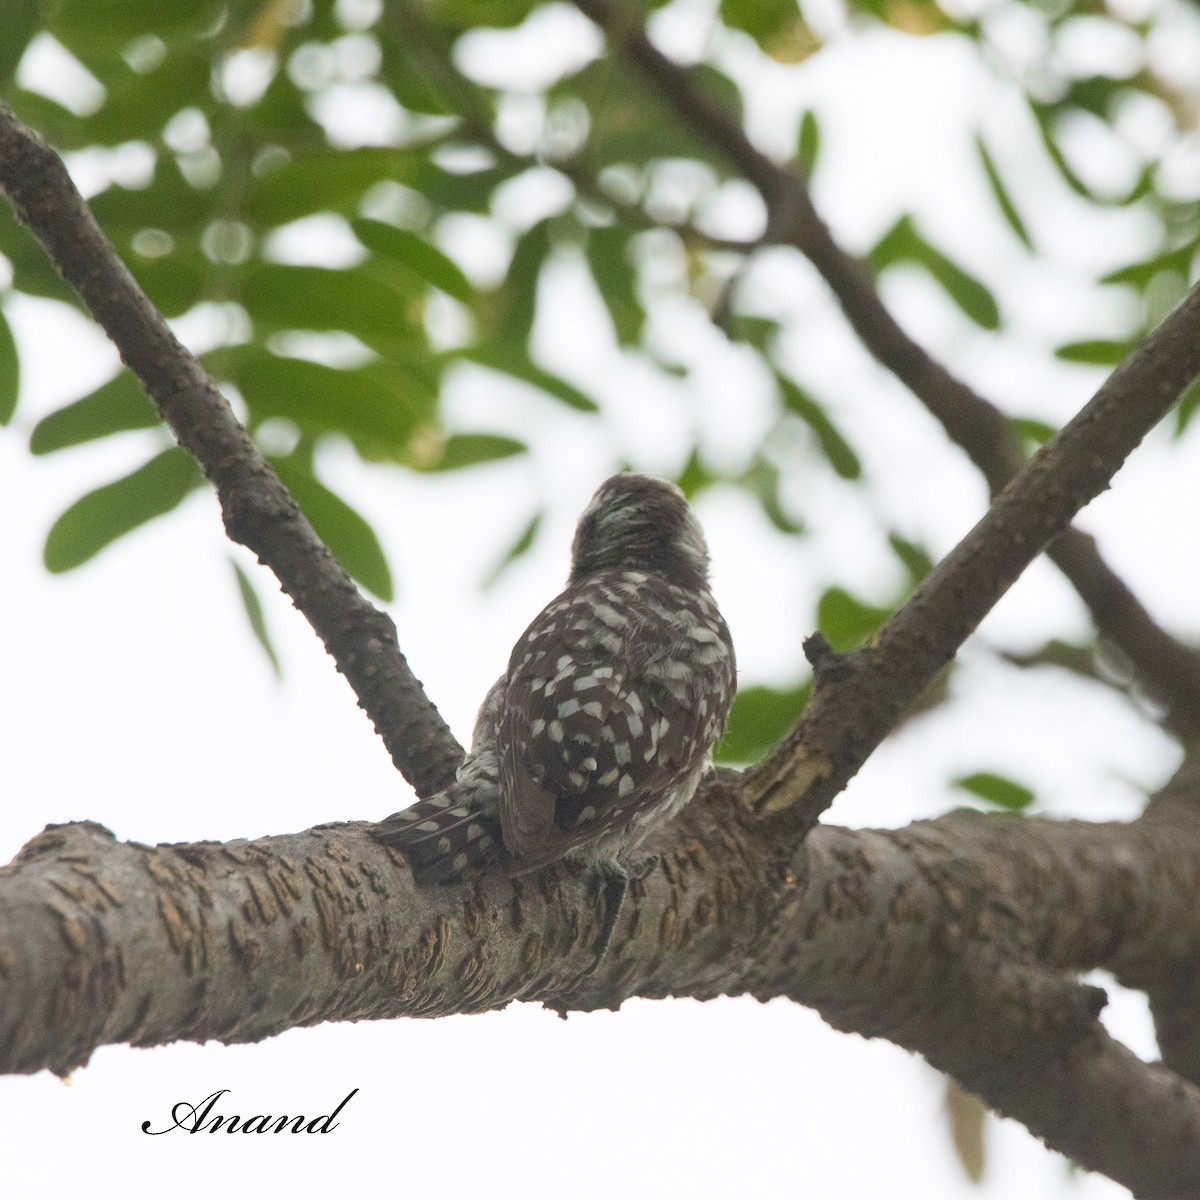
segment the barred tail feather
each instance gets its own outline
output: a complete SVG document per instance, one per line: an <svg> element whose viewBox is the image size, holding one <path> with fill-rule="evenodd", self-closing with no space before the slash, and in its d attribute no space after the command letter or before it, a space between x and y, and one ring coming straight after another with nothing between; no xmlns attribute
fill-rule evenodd
<svg viewBox="0 0 1200 1200"><path fill-rule="evenodd" d="M453 788L390 816L376 826L372 835L377 841L397 848L403 853L419 884L453 884L467 880L487 869L498 857L501 845L501 832L498 819L487 812L454 803Z"/></svg>

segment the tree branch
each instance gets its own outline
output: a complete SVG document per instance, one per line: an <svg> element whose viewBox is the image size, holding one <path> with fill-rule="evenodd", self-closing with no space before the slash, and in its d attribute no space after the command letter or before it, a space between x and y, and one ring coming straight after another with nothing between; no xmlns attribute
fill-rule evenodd
<svg viewBox="0 0 1200 1200"><path fill-rule="evenodd" d="M1173 1071L1194 1084L1200 1085L1200 1022L1196 1019L1200 1009L1200 955L1185 952L1175 953L1172 970L1160 973L1145 986L1162 1060ZM1200 762L1186 761L1171 785L1153 797L1144 815L1144 823L1156 823L1165 828L1180 827L1195 827L1200 809ZM1200 879L1193 876L1190 883L1200 893Z"/></svg>
<svg viewBox="0 0 1200 1200"><path fill-rule="evenodd" d="M814 697L784 741L749 775L745 789L751 806L764 813L798 806L793 818L809 829L901 716L902 712L954 653L1025 567L1089 500L1099 494L1143 436L1166 412L1200 370L1200 291L1198 287L1114 372L1085 407L1012 480L973 529L930 573L907 603L891 617L868 647L848 657L833 656L821 638L810 639L806 647L815 670Z"/></svg>
<svg viewBox="0 0 1200 1200"><path fill-rule="evenodd" d="M615 1007L630 996L784 996L816 1008L837 1028L883 1037L923 1054L1002 1112L1020 1119L1055 1147L1147 1196L1188 1196L1200 1188L1200 1092L1109 1041L1095 1019L1099 992L1075 986L1062 972L1104 967L1132 986L1153 988L1200 952L1200 838L1195 821L1158 810L1130 826L958 814L892 831L818 827L806 839L778 822L752 818L729 777L711 783L660 838L661 866L632 892L609 953L595 975L588 972L604 923L604 890L591 875L561 865L516 881L495 873L456 888L417 888L401 857L371 840L366 824L337 825L251 842L150 847L121 843L93 823L50 827L0 871L0 1070L69 1072L105 1043L157 1044L178 1039L253 1042L298 1024L495 1010L515 999L539 1001L559 1011Z"/></svg>
<svg viewBox="0 0 1200 1200"><path fill-rule="evenodd" d="M420 795L432 794L452 779L463 753L401 654L393 621L361 596L244 430L209 376L177 339L134 280L95 221L58 156L0 102L0 187L20 220L34 233L63 277L72 284L121 353L181 445L192 454L215 487L228 536L254 551L303 613L350 684L399 769Z"/></svg>
<svg viewBox="0 0 1200 1200"><path fill-rule="evenodd" d="M823 276L864 347L915 395L982 472L996 495L1024 464L1007 418L991 403L945 369L907 335L882 303L869 270L835 242L814 206L803 178L776 165L752 145L740 126L688 71L661 54L642 33L633 13L617 0L574 0L578 8L609 34L614 44L696 134L718 149L760 192L768 209L768 228L763 242L793 246L802 252ZM1148 690L1167 707L1167 724L1190 735L1200 734L1200 655L1165 632L1101 557L1093 538L1077 530L1066 529L1047 551L1086 604L1100 634L1122 649Z"/></svg>

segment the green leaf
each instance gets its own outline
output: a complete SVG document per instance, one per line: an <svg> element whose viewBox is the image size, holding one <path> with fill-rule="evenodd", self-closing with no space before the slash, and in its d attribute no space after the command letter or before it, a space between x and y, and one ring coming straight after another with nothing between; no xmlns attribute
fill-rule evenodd
<svg viewBox="0 0 1200 1200"><path fill-rule="evenodd" d="M981 772L957 778L952 781L954 786L987 802L1007 810L1018 811L1028 807L1035 798L1033 791L1023 785L1003 776L988 772Z"/></svg>
<svg viewBox="0 0 1200 1200"><path fill-rule="evenodd" d="M253 633L266 655L277 678L281 675L280 664L269 635L261 602L248 577L237 562L230 560L236 579L240 596Z"/></svg>
<svg viewBox="0 0 1200 1200"><path fill-rule="evenodd" d="M197 253L172 253L159 258L147 259L131 253L123 256L132 274L152 302L165 317L172 318L180 316L201 301L212 270L211 264Z"/></svg>
<svg viewBox="0 0 1200 1200"><path fill-rule="evenodd" d="M762 47L778 38L801 19L797 0L721 0L720 17L726 25L749 34Z"/></svg>
<svg viewBox="0 0 1200 1200"><path fill-rule="evenodd" d="M122 47L133 38L154 32L165 38L190 32L198 33L211 27L219 13L221 6L216 0L194 0L183 5L177 0L63 0L58 9L56 32L66 39L91 40L100 44Z"/></svg>
<svg viewBox="0 0 1200 1200"><path fill-rule="evenodd" d="M1024 654L1006 653L1002 656L1006 661L1022 669L1028 669L1048 666L1069 671L1090 679L1104 679L1097 667L1097 650L1095 645L1090 643L1083 644L1067 642L1060 639L1051 639L1040 647Z"/></svg>
<svg viewBox="0 0 1200 1200"><path fill-rule="evenodd" d="M1033 418L1012 417L1010 421L1012 428L1022 442L1028 445L1039 446L1050 440L1058 431L1053 425Z"/></svg>
<svg viewBox="0 0 1200 1200"><path fill-rule="evenodd" d="M407 311L414 294L392 285L365 268L334 269L263 262L245 270L241 299L253 319L270 327L318 331L347 331L369 345L384 347L390 352L413 336L413 325Z"/></svg>
<svg viewBox="0 0 1200 1200"><path fill-rule="evenodd" d="M807 424L816 438L824 454L839 476L848 480L860 479L862 472L861 462L852 448L826 414L823 408L787 377L777 373L777 380L785 406Z"/></svg>
<svg viewBox="0 0 1200 1200"><path fill-rule="evenodd" d="M737 482L757 498L765 516L779 532L792 536L802 534L805 526L784 509L780 496L781 474L774 464L762 456L758 456Z"/></svg>
<svg viewBox="0 0 1200 1200"><path fill-rule="evenodd" d="M930 245L923 242L923 250L918 261L942 287L964 314L984 329L995 330L1000 327L1000 314L995 300L988 288Z"/></svg>
<svg viewBox="0 0 1200 1200"><path fill-rule="evenodd" d="M187 182L174 159L159 157L150 182L143 188L129 188L113 185L91 199L89 204L97 221L109 237L126 242L142 229L160 229L177 236L189 234L196 240L200 231L210 218L218 198L215 191L198 189Z"/></svg>
<svg viewBox="0 0 1200 1200"><path fill-rule="evenodd" d="M161 453L129 475L84 495L57 519L49 532L44 551L44 563L52 573L60 573L77 567L135 528L174 509L201 481L200 471L188 454L176 446Z"/></svg>
<svg viewBox="0 0 1200 1200"><path fill-rule="evenodd" d="M1197 242L1191 241L1186 244L1166 253L1157 255L1148 260L1117 269L1101 277L1100 282L1105 284L1128 285L1144 291L1157 276L1165 272L1175 273L1187 280L1191 274L1191 266L1197 251Z"/></svg>
<svg viewBox="0 0 1200 1200"><path fill-rule="evenodd" d="M466 360L518 379L555 398L577 411L592 413L600 411L598 404L574 386L560 377L534 364L520 349L493 341L485 345L467 347L453 352L453 357Z"/></svg>
<svg viewBox="0 0 1200 1200"><path fill-rule="evenodd" d="M550 252L549 220L541 220L534 225L517 241L500 297L502 312L495 336L496 340L513 349L526 348L531 333L536 309L537 287L541 270Z"/></svg>
<svg viewBox="0 0 1200 1200"><path fill-rule="evenodd" d="M376 254L400 264L426 282L465 304L469 304L474 296L474 290L470 282L456 263L416 234L384 222L359 217L351 222L353 230L363 245Z"/></svg>
<svg viewBox="0 0 1200 1200"><path fill-rule="evenodd" d="M807 177L811 177L814 171L820 148L820 130L817 117L812 110L805 110L799 121L796 155L796 161Z"/></svg>
<svg viewBox="0 0 1200 1200"><path fill-rule="evenodd" d="M640 342L645 315L637 293L636 273L629 256L630 232L617 226L593 228L589 231L586 248L587 262L611 318L618 343L624 347Z"/></svg>
<svg viewBox="0 0 1200 1200"><path fill-rule="evenodd" d="M554 85L546 96L552 105L568 98L588 105L593 120L588 145L588 158L594 172L617 163L640 167L667 159L683 159L703 162L722 178L730 174L729 164L719 150L679 119L667 101L641 89L625 86L612 73L612 60L608 56L592 61L575 74ZM740 122L742 106L739 90L729 77L703 63L691 69L691 77L719 104L724 106L732 119Z"/></svg>
<svg viewBox="0 0 1200 1200"><path fill-rule="evenodd" d="M56 300L79 309L83 308L82 302L73 288L61 278L38 242L6 212L0 212L0 250L10 262L13 274L12 289L28 295Z"/></svg>
<svg viewBox="0 0 1200 1200"><path fill-rule="evenodd" d="M0 86L5 86L13 77L26 48L39 24L38 0L5 0L3 17L4 32L0 42Z"/></svg>
<svg viewBox="0 0 1200 1200"><path fill-rule="evenodd" d="M47 97L13 86L6 90L5 99L21 119L34 128L61 153L77 150L94 143L87 135L85 125L76 115L59 103Z"/></svg>
<svg viewBox="0 0 1200 1200"><path fill-rule="evenodd" d="M122 368L118 375L91 393L49 414L36 424L31 434L30 449L33 454L40 455L95 440L121 432L150 428L159 424L160 418L131 371Z"/></svg>
<svg viewBox="0 0 1200 1200"><path fill-rule="evenodd" d="M209 43L189 38L169 42L165 60L145 76L136 72L121 58L104 65L94 55L95 42L79 41L80 57L98 75L107 92L101 108L86 119L87 132L92 141L104 145L117 145L139 138L153 143L159 138L164 127L175 114L188 107L205 108L212 103L211 82L213 66Z"/></svg>
<svg viewBox="0 0 1200 1200"><path fill-rule="evenodd" d="M425 151L367 147L353 150L321 149L302 154L251 176L240 209L241 218L256 226L283 225L315 212L354 213L364 192L381 181L393 178L411 168L411 159Z"/></svg>
<svg viewBox="0 0 1200 1200"><path fill-rule="evenodd" d="M906 539L896 532L891 532L888 537L889 543L893 551L904 566L909 576L910 585L914 586L923 580L933 567L933 561L923 547Z"/></svg>
<svg viewBox="0 0 1200 1200"><path fill-rule="evenodd" d="M361 455L370 460L408 462L410 438L421 422L430 418L436 402L436 386L424 379L419 371L404 373L399 362L375 363L345 371L304 360L276 356L248 346L246 352L231 358L231 374L250 408L254 425L274 416L292 420L309 438L335 432L347 435Z"/></svg>
<svg viewBox="0 0 1200 1200"><path fill-rule="evenodd" d="M520 172L519 167L506 163L488 166L477 170L449 170L438 165L429 158L429 153L426 149L422 154L409 158L403 168L394 175L395 180L423 194L431 203L440 208L458 212L488 213L493 195L498 186Z"/></svg>
<svg viewBox="0 0 1200 1200"><path fill-rule="evenodd" d="M910 217L902 216L868 255L868 260L878 272L898 262L910 262L920 266L935 280L965 315L985 329L999 329L1000 317L998 306L989 290L921 236Z"/></svg>
<svg viewBox="0 0 1200 1200"><path fill-rule="evenodd" d="M494 586L505 571L515 562L529 551L534 544L542 523L542 514L536 512L515 540L490 569L482 582L483 589L487 590Z"/></svg>
<svg viewBox="0 0 1200 1200"><path fill-rule="evenodd" d="M411 112L440 116L452 115L451 110L414 65L413 56L406 48L398 45L393 37L385 37L379 42L382 55L381 78L392 94L403 107Z"/></svg>
<svg viewBox="0 0 1200 1200"><path fill-rule="evenodd" d="M714 755L719 762L740 764L756 761L788 731L799 716L811 693L811 682L796 688L780 690L760 686L743 688L738 693L733 704L725 734L715 748Z"/></svg>
<svg viewBox="0 0 1200 1200"><path fill-rule="evenodd" d="M345 570L361 585L386 603L394 598L391 572L378 538L368 522L337 495L317 480L306 463L294 456L269 460L317 532Z"/></svg>
<svg viewBox="0 0 1200 1200"><path fill-rule="evenodd" d="M1072 169L1061 150L1052 127L1053 108L1030 101L1031 109L1046 153L1064 181L1073 193L1092 202L1098 199Z"/></svg>
<svg viewBox="0 0 1200 1200"><path fill-rule="evenodd" d="M1200 379L1196 379L1184 393L1176 407L1175 436L1180 436L1184 431L1200 407Z"/></svg>
<svg viewBox="0 0 1200 1200"><path fill-rule="evenodd" d="M429 5L431 18L441 26L462 31L480 27L510 28L524 21L541 0L432 0Z"/></svg>
<svg viewBox="0 0 1200 1200"><path fill-rule="evenodd" d="M1069 362L1107 367L1117 366L1128 355L1137 343L1136 340L1115 341L1111 340L1087 340L1059 346L1054 350L1055 356L1061 360Z"/></svg>
<svg viewBox="0 0 1200 1200"><path fill-rule="evenodd" d="M740 341L745 341L763 354L768 353L774 340L781 331L781 325L779 321L770 318L738 313L733 313L727 326L730 337Z"/></svg>
<svg viewBox="0 0 1200 1200"><path fill-rule="evenodd" d="M437 460L423 469L436 472L450 471L502 460L527 452L527 447L524 443L504 436L491 434L459 434L448 437Z"/></svg>
<svg viewBox="0 0 1200 1200"><path fill-rule="evenodd" d="M684 468L675 481L689 501L693 500L699 493L720 480L719 476L708 468L701 460L698 448L694 448Z"/></svg>
<svg viewBox="0 0 1200 1200"><path fill-rule="evenodd" d="M10 325L4 313L0 310L0 425L8 424L15 412L19 392L20 378L20 365L17 347Z"/></svg>
<svg viewBox="0 0 1200 1200"><path fill-rule="evenodd" d="M1005 220L1014 234L1031 252L1035 249L1027 228L1018 211L991 155L981 137L976 136L976 147L995 200Z"/></svg>
<svg viewBox="0 0 1200 1200"><path fill-rule="evenodd" d="M1114 100L1127 91L1125 81L1106 76L1098 75L1071 80L1064 99L1057 103L1060 108L1074 106L1092 114L1107 124L1111 122L1109 112Z"/></svg>
<svg viewBox="0 0 1200 1200"><path fill-rule="evenodd" d="M1074 107L1059 102L1052 105L1042 105L1031 101L1031 107L1043 144L1048 156L1069 188L1078 195L1094 203L1111 207L1123 207L1132 204L1153 190L1157 162L1151 162L1141 173L1133 185L1126 193L1115 196L1095 191L1075 172L1059 145L1055 124L1066 108Z"/></svg>
<svg viewBox="0 0 1200 1200"><path fill-rule="evenodd" d="M891 614L891 609L867 604L840 587L834 586L826 590L819 600L817 616L819 629L823 633L834 651L844 653L856 649L878 630Z"/></svg>

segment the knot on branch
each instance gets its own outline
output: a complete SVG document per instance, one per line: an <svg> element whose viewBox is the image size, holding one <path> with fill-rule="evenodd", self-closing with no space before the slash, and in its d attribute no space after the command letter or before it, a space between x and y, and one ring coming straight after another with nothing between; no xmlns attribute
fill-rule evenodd
<svg viewBox="0 0 1200 1200"><path fill-rule="evenodd" d="M818 631L807 637L802 644L806 659L813 668L816 685L820 686L826 683L832 683L848 674L851 657L834 651L823 634Z"/></svg>

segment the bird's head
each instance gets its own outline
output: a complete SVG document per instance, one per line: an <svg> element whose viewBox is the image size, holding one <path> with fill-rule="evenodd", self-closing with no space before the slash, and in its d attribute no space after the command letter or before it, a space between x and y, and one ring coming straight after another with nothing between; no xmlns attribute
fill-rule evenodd
<svg viewBox="0 0 1200 1200"><path fill-rule="evenodd" d="M683 493L676 485L660 478L641 474L618 474L602 483L578 521L572 549L571 584L605 569L624 569L654 573L683 586L706 585L709 559L705 536Z"/></svg>

